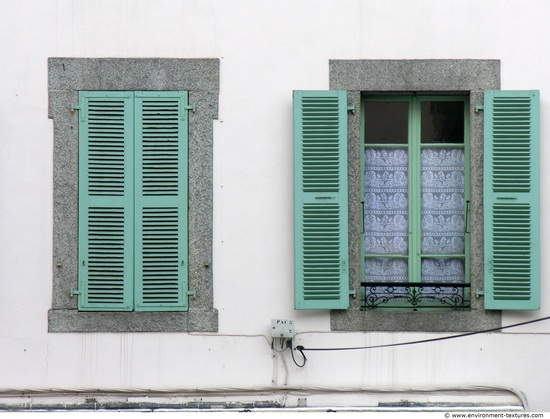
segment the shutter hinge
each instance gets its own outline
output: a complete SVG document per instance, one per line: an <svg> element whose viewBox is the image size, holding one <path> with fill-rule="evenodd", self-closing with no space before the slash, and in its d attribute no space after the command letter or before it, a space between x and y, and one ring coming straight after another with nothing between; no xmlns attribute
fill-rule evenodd
<svg viewBox="0 0 550 419"><path fill-rule="evenodd" d="M355 299L357 295L356 291L354 288L349 290L349 295L353 298Z"/></svg>
<svg viewBox="0 0 550 419"><path fill-rule="evenodd" d="M71 105L71 110L73 111L80 110L81 108L81 106L79 105Z"/></svg>
<svg viewBox="0 0 550 419"><path fill-rule="evenodd" d="M476 298L478 298L483 297L485 294L484 290L476 290L476 294L475 292Z"/></svg>
<svg viewBox="0 0 550 419"><path fill-rule="evenodd" d="M343 258L345 259L342 259L341 263L342 269L341 267L341 272L345 274L347 271L347 259Z"/></svg>
<svg viewBox="0 0 550 419"><path fill-rule="evenodd" d="M196 109L196 106L193 104L191 105L184 106L184 109L193 111L194 113Z"/></svg>
<svg viewBox="0 0 550 419"><path fill-rule="evenodd" d="M196 297L196 291L188 291L187 290L186 295L192 298L193 299L197 298Z"/></svg>
<svg viewBox="0 0 550 419"><path fill-rule="evenodd" d="M70 292L70 296L72 297L76 295L80 295L81 293L81 292L77 290L72 290L71 288Z"/></svg>
<svg viewBox="0 0 550 419"><path fill-rule="evenodd" d="M475 107L475 111L476 113L480 111L484 110L484 105L476 104Z"/></svg>
<svg viewBox="0 0 550 419"><path fill-rule="evenodd" d="M348 106L347 107L347 111L352 111L350 112L355 113L355 105L350 105Z"/></svg>

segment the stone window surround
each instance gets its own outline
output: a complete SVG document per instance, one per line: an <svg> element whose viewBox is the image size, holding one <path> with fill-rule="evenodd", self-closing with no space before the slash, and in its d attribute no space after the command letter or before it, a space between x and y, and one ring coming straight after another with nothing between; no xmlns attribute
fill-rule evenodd
<svg viewBox="0 0 550 419"><path fill-rule="evenodd" d="M357 111L348 114L348 137L349 231L350 285L358 297L350 299L350 308L346 310L332 310L331 315L331 330L336 331L402 331L451 332L474 331L499 327L501 323L501 312L483 310L483 298L476 297L476 291L482 290L484 281L483 268L483 112L476 112L475 104L483 104L483 91L500 88L500 60L442 60L329 60L330 90L346 90L348 94L348 105L353 105ZM471 235L470 255L471 293L471 307L469 311L435 312L408 312L360 311L360 259L361 255L359 227L361 218L360 179L360 142L361 96L367 94L399 94L467 94L470 98L470 124L471 200L470 213Z"/></svg>
<svg viewBox="0 0 550 419"><path fill-rule="evenodd" d="M152 58L144 59L112 58L49 58L48 63L49 118L53 119L54 135L54 172L53 291L52 308L48 314L48 331L54 332L216 332L218 328L218 312L213 307L212 251L213 189L213 120L218 119L219 83L219 59L172 59ZM189 116L189 290L196 291L196 297L190 299L188 312L78 312L77 307L77 295L71 295L71 290L78 290L78 112L71 109L78 103L79 90L185 90L189 92L189 102L197 108Z"/></svg>

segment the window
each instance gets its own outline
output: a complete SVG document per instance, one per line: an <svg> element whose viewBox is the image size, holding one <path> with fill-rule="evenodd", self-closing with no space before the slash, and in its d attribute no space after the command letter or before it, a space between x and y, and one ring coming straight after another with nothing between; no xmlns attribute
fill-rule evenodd
<svg viewBox="0 0 550 419"><path fill-rule="evenodd" d="M469 233L467 227L469 203L469 160L464 157L469 154L467 135L469 131L467 98L460 96L414 96L394 97L366 96L362 103L363 121L363 220L362 243L364 274L361 285L363 308L368 310L387 309L410 309L414 310L463 309L469 308Z"/></svg>
<svg viewBox="0 0 550 419"><path fill-rule="evenodd" d="M187 147L187 113L189 109L186 92L136 92L80 91L79 96L79 244L79 310L102 311L187 311Z"/></svg>
<svg viewBox="0 0 550 419"><path fill-rule="evenodd" d="M331 326L332 330L429 331L467 331L499 327L501 309L538 309L538 152L538 91L499 92L499 61L488 60L335 60L330 62L330 91L294 92L295 181L295 308L300 309L331 309ZM407 270L412 265L419 276L422 271L422 259L458 260L466 300L468 280L470 289L469 306L462 310L442 311L399 311L367 310L361 295L366 260L376 260L377 255L364 250L363 225L365 214L363 154L366 148L408 148L416 146L412 204L407 210L407 224L414 215L416 249L422 250L421 150L464 150L464 185L462 215L458 214L465 229L456 229L457 237L463 234L464 250L458 253L415 255L392 255L392 259L407 258ZM466 109L462 121L450 123L455 133L459 125L464 126L463 138L454 143L422 143L422 107L428 106L430 95L449 108L452 97L464 102ZM391 123L390 143L369 143L371 134L363 135L361 118L367 115L361 111L376 102L399 102L399 95L407 104L407 140L394 140L405 124ZM516 178L529 178L524 196L515 190ZM504 175L507 186L497 193L494 188ZM418 277L407 272L407 281L416 281ZM514 162L513 155L522 155L521 162Z"/></svg>
<svg viewBox="0 0 550 419"><path fill-rule="evenodd" d="M120 59L50 58L48 63L49 75L49 116L53 119L54 139L53 301L48 316L48 331L53 332L168 332L217 331L217 312L213 305L212 250L212 174L213 122L217 117L219 90L219 59ZM103 266L116 273L115 280L97 277L95 268ZM115 143L104 146L97 142L107 131ZM116 232L119 228L126 232L122 247ZM106 251L120 254L117 258L103 258ZM170 154L178 143L178 159ZM156 235L163 235L160 248ZM95 241L99 235L108 242ZM121 140L126 146L121 153ZM179 119L174 118L176 106ZM148 119L161 116L161 120Z"/></svg>

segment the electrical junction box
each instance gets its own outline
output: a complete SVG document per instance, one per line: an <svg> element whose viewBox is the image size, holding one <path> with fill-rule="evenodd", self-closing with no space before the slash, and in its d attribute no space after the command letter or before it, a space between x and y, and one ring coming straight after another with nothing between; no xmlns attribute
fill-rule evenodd
<svg viewBox="0 0 550 419"><path fill-rule="evenodd" d="M271 319L271 336L274 338L294 338L294 329L293 320L275 319Z"/></svg>

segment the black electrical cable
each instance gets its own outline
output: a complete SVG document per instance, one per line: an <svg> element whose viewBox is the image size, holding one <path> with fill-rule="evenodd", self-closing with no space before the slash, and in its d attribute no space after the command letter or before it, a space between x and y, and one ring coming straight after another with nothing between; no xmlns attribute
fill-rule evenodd
<svg viewBox="0 0 550 419"><path fill-rule="evenodd" d="M303 352L303 349L299 349L304 347L299 346L294 349L298 350L300 352L303 358L303 362L302 364L298 364L296 360L294 355L294 351L292 347L292 339L289 339L288 344L291 350L292 357L294 364L300 368L304 367L307 361L307 358Z"/></svg>
<svg viewBox="0 0 550 419"><path fill-rule="evenodd" d="M332 351L355 350L362 350L380 348L384 348L402 346L425 343L447 340L471 336L481 334L499 331L507 329L526 325L543 321L550 320L550 316L546 317L524 322L496 328L464 333L462 334L441 337L429 339L389 344L358 347L336 348L305 348L304 346L298 345L295 349L299 351L305 358L304 351Z"/></svg>

